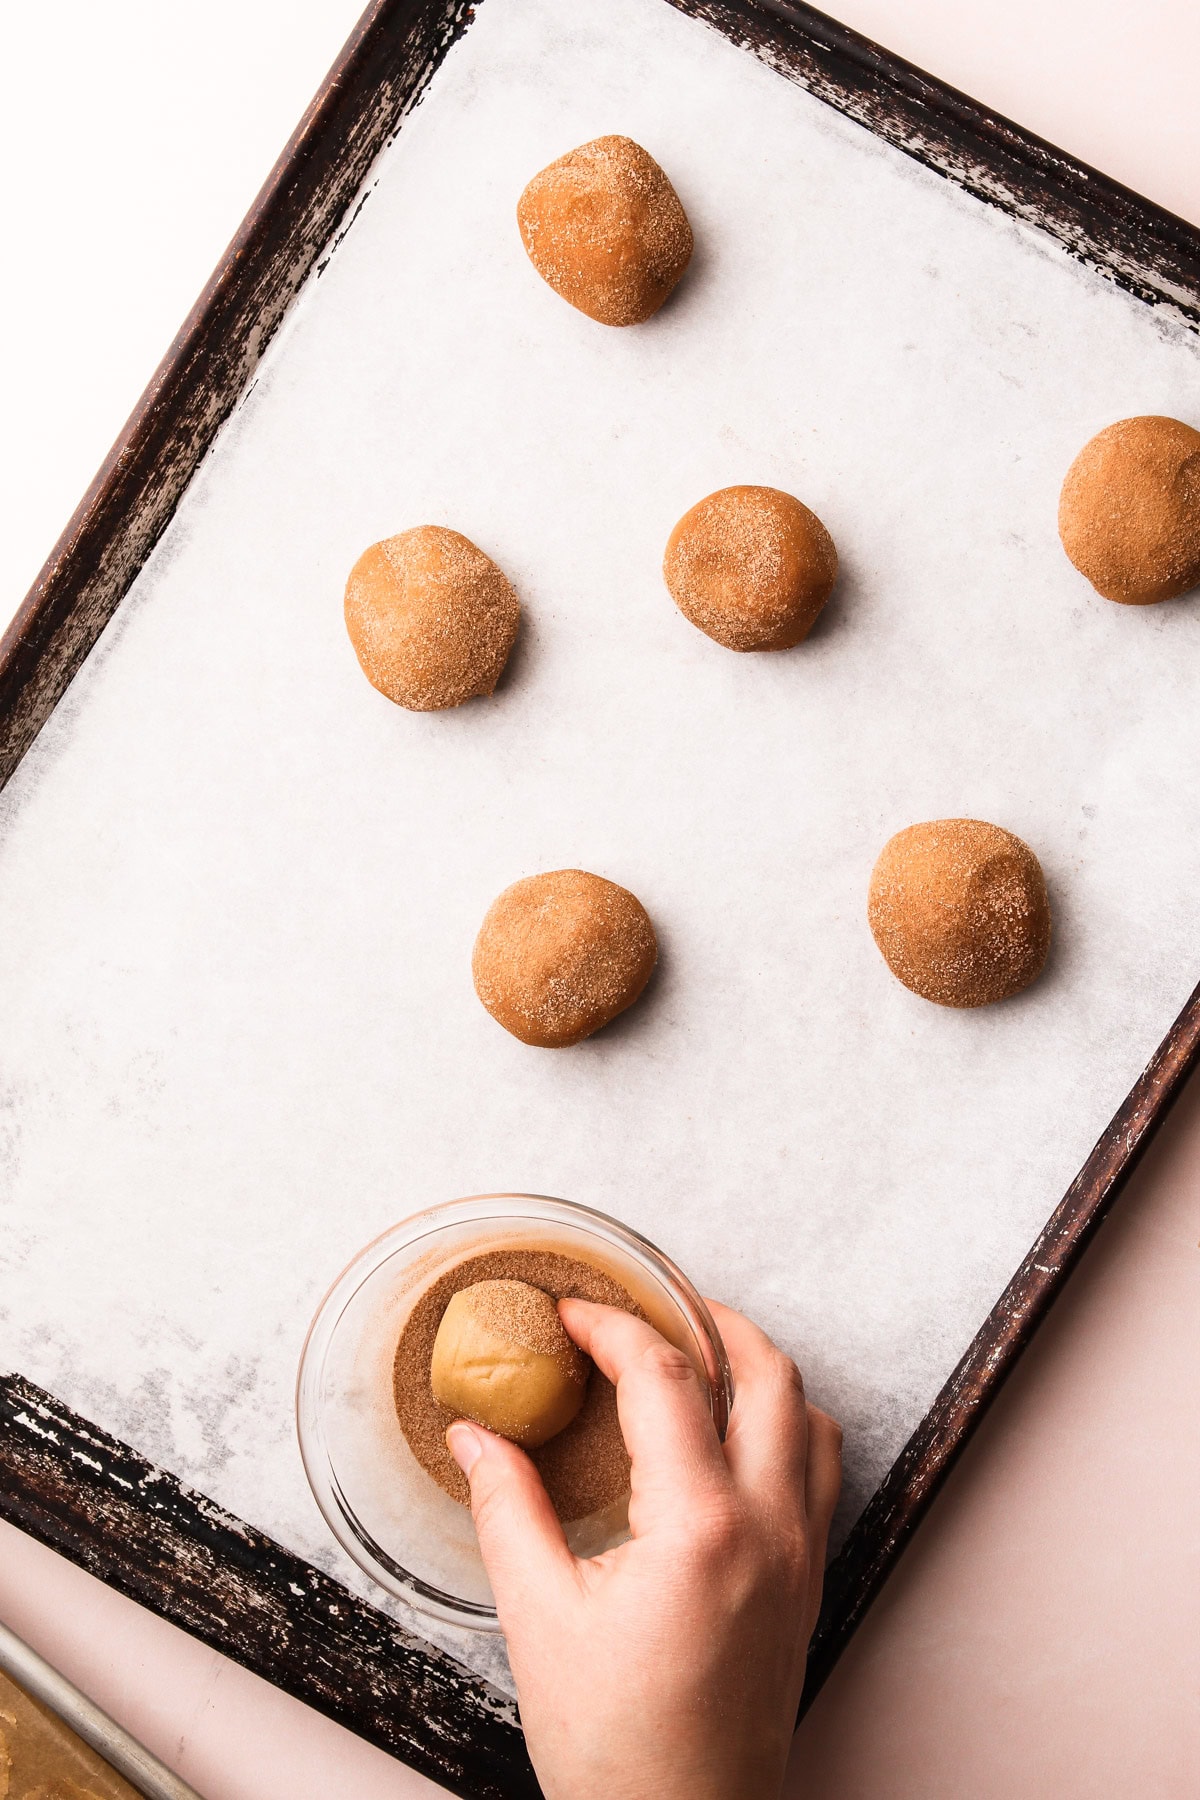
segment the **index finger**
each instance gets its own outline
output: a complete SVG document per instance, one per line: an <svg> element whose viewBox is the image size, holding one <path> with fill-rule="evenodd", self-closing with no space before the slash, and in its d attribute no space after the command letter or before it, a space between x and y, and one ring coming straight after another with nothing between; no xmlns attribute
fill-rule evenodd
<svg viewBox="0 0 1200 1800"><path fill-rule="evenodd" d="M645 1321L618 1309L574 1299L559 1301L559 1312L568 1333L615 1385L620 1427L631 1461L630 1529L636 1537L660 1520L676 1524L704 1493L728 1489L730 1478L700 1376L688 1358Z"/></svg>

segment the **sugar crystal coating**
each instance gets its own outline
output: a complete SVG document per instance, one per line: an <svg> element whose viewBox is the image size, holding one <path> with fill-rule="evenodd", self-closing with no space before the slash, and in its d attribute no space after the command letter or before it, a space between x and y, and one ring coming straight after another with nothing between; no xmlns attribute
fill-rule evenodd
<svg viewBox="0 0 1200 1800"><path fill-rule="evenodd" d="M464 535L445 527L421 526L376 543L358 559L347 582L344 620L361 667L373 686L397 704L411 710L428 711L455 707L471 697L492 694L505 665L517 632L521 608L514 590L497 565Z"/></svg>
<svg viewBox="0 0 1200 1800"><path fill-rule="evenodd" d="M1103 597L1127 605L1145 605L1180 596L1200 584L1200 432L1171 417L1148 415L1121 420L1097 434L1081 450L1064 479L1059 508L1059 533L1068 557Z"/></svg>
<svg viewBox="0 0 1200 1800"><path fill-rule="evenodd" d="M476 940L471 964L476 991L483 1005L504 1028L529 1045L556 1048L572 1046L603 1027L640 997L656 962L657 942L651 921L637 898L623 887L589 872L567 869L532 876L514 883L492 903Z"/></svg>
<svg viewBox="0 0 1200 1800"><path fill-rule="evenodd" d="M794 647L807 636L835 585L839 563L831 536L817 516L789 493L763 486L732 486L709 495L684 514L671 533L664 556L663 577L674 601L690 622L721 645L736 651L771 651Z"/></svg>
<svg viewBox="0 0 1200 1800"><path fill-rule="evenodd" d="M569 303L600 323L620 327L643 322L658 310L681 278L693 253L693 235L684 209L662 168L638 143L616 134L595 139L555 160L531 179L518 202L518 223L525 249L541 277Z"/></svg>
<svg viewBox="0 0 1200 1800"><path fill-rule="evenodd" d="M967 1009L1007 998L1028 986L1043 969L1050 943L1051 917L1044 879L1036 856L1020 838L994 825L973 819L945 819L910 826L890 839L877 860L870 881L868 915L873 936L893 975L914 992L941 1005Z"/></svg>

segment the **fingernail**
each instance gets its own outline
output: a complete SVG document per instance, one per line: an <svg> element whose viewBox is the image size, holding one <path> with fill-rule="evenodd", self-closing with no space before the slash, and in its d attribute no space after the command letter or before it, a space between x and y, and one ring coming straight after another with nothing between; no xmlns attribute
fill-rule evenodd
<svg viewBox="0 0 1200 1800"><path fill-rule="evenodd" d="M482 1451L483 1445L477 1433L466 1422L458 1421L449 1427L446 1434L446 1442L452 1456L468 1479Z"/></svg>

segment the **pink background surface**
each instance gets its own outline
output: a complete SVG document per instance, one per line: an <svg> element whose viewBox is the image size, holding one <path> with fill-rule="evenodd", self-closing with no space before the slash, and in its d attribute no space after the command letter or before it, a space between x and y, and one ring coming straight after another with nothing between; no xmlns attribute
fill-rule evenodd
<svg viewBox="0 0 1200 1800"><path fill-rule="evenodd" d="M1200 1084L1191 1088L1024 1363L987 1421L795 1740L789 1800L1093 1800L1192 1800L1200 1767L1200 1469ZM308 1800L333 1794L387 1800L441 1791L384 1755L138 1607L6 1526L0 1526L0 1615L212 1800ZM840 17L1108 172L1200 223L1200 110L1194 102L1200 55L1200 8L1164 0L1108 5L1058 0L842 0ZM84 482L64 488L80 456L94 464L121 420L99 409L104 439L58 437L45 455L19 432L23 480L63 490L63 519ZM296 56L289 125L353 17L345 0L303 7L307 60ZM182 12L150 50L181 84L177 108L199 103L176 56L188 22ZM176 324L221 246L216 241L195 268L176 257L187 287L166 324ZM50 216L68 245L77 193L65 183ZM287 11L261 0L252 23L268 43ZM152 319L138 348L148 369L165 334ZM54 397L69 425L70 349ZM123 0L105 19L116 31L140 8ZM247 200L264 161L239 173ZM96 356L84 330L73 354ZM137 268L125 256L122 279L134 286ZM91 144L103 164L102 119ZM93 90L108 91L89 60Z"/></svg>

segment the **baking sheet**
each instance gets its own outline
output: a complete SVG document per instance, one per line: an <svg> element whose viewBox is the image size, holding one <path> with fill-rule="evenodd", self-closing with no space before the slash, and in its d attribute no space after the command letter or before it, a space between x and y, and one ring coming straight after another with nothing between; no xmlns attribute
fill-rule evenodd
<svg viewBox="0 0 1200 1800"><path fill-rule="evenodd" d="M9 1800L141 1800L138 1792L58 1717L26 1693L24 1689L0 1669L0 1792Z"/></svg>
<svg viewBox="0 0 1200 1800"><path fill-rule="evenodd" d="M1062 471L1090 432L1128 412L1165 411L1200 424L1196 339L1018 225L962 194L658 0L489 0L374 174L355 224L301 298L159 548L3 798L0 899L3 1360L356 1588L310 1502L293 1444L290 1391L303 1328L329 1279L374 1232L429 1201L498 1188L560 1193L618 1214L662 1244L703 1287L756 1316L799 1356L814 1395L847 1423L845 1531L919 1418L1193 984L1196 605L1124 610L1096 599L1058 551L1053 516ZM879 845L901 824L954 812L996 819L1034 844L1051 882L1057 941L1043 982L1007 1006L962 1016L929 1007L891 982L864 926L866 880ZM473 999L469 947L488 901L516 875L565 864L593 868L635 889L659 927L663 966L641 1007L569 1054L535 1052L505 1037ZM367 542L420 521L463 529L504 566L526 605L522 639L501 692L449 715L403 715L364 684L340 622L344 574ZM520 249L512 208L528 175L571 145L611 129L639 138L669 170L697 230L694 270L662 315L636 332L594 327L543 287ZM810 643L781 657L733 657L693 631L667 600L657 571L669 527L704 492L740 480L796 491L834 532L845 574ZM490 1646L421 1627L494 1676Z"/></svg>

